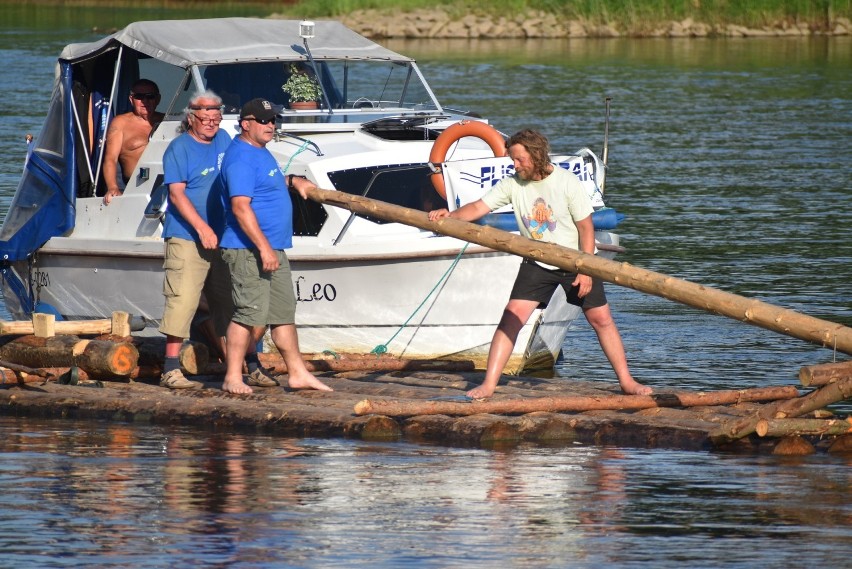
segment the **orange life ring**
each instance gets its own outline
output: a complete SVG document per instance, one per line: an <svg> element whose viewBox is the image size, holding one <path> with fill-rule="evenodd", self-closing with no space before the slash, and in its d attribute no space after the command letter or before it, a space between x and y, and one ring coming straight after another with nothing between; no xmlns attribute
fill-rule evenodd
<svg viewBox="0 0 852 569"><path fill-rule="evenodd" d="M429 162L433 170L430 177L435 190L442 198L447 199L446 190L442 173L439 168L440 164L444 162L449 148L455 142L464 137L473 136L485 141L491 149L495 157L501 157L506 155L505 142L503 135L486 123L479 121L462 121L448 127L438 136L433 145L429 158Z"/></svg>

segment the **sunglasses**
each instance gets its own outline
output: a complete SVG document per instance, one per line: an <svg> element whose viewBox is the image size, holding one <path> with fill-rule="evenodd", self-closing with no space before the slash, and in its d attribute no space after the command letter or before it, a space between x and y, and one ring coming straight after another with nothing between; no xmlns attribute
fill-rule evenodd
<svg viewBox="0 0 852 569"><path fill-rule="evenodd" d="M158 93L135 93L130 96L136 100L153 100L160 96Z"/></svg>
<svg viewBox="0 0 852 569"><path fill-rule="evenodd" d="M249 118L244 118L241 120L254 121L258 123L259 124L264 125L271 124L269 123L275 124L276 122L276 117L273 117L269 119L260 119L252 117L247 117Z"/></svg>

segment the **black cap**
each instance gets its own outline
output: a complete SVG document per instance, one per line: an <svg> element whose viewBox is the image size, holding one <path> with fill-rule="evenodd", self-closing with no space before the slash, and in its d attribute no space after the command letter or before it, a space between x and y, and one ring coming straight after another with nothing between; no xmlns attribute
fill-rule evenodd
<svg viewBox="0 0 852 569"><path fill-rule="evenodd" d="M259 98L255 98L243 105L240 112L240 120L249 117L264 120L268 120L276 117L276 113L271 103L265 99Z"/></svg>

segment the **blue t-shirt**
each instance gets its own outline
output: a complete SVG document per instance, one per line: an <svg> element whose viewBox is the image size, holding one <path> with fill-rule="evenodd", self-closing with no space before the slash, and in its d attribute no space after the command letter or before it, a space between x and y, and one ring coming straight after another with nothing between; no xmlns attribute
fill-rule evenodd
<svg viewBox="0 0 852 569"><path fill-rule="evenodd" d="M241 229L231 207L230 198L238 196L249 197L259 226L273 249L279 250L292 248L292 204L284 175L271 152L265 148L256 147L242 140L237 136L226 151L221 168L221 181L224 187L223 195L225 206L225 228L220 241L221 248L254 249L255 245Z"/></svg>
<svg viewBox="0 0 852 569"><path fill-rule="evenodd" d="M187 133L182 134L170 143L163 156L164 184L186 182L185 194L201 217L220 236L224 223L224 214L219 190L211 190L219 173L224 154L231 142L230 136L224 130L219 130L210 143L199 142ZM197 241L198 235L194 228L185 220L176 207L169 207L166 212L162 234L164 238L175 237Z"/></svg>

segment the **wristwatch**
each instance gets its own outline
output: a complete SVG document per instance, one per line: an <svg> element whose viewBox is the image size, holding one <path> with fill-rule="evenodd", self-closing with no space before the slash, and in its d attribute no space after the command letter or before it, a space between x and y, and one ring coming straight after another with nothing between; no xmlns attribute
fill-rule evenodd
<svg viewBox="0 0 852 569"><path fill-rule="evenodd" d="M306 176L291 174L287 176L287 186L288 190L292 191L296 191L294 186L293 181L294 178L298 178L307 179L307 177Z"/></svg>

